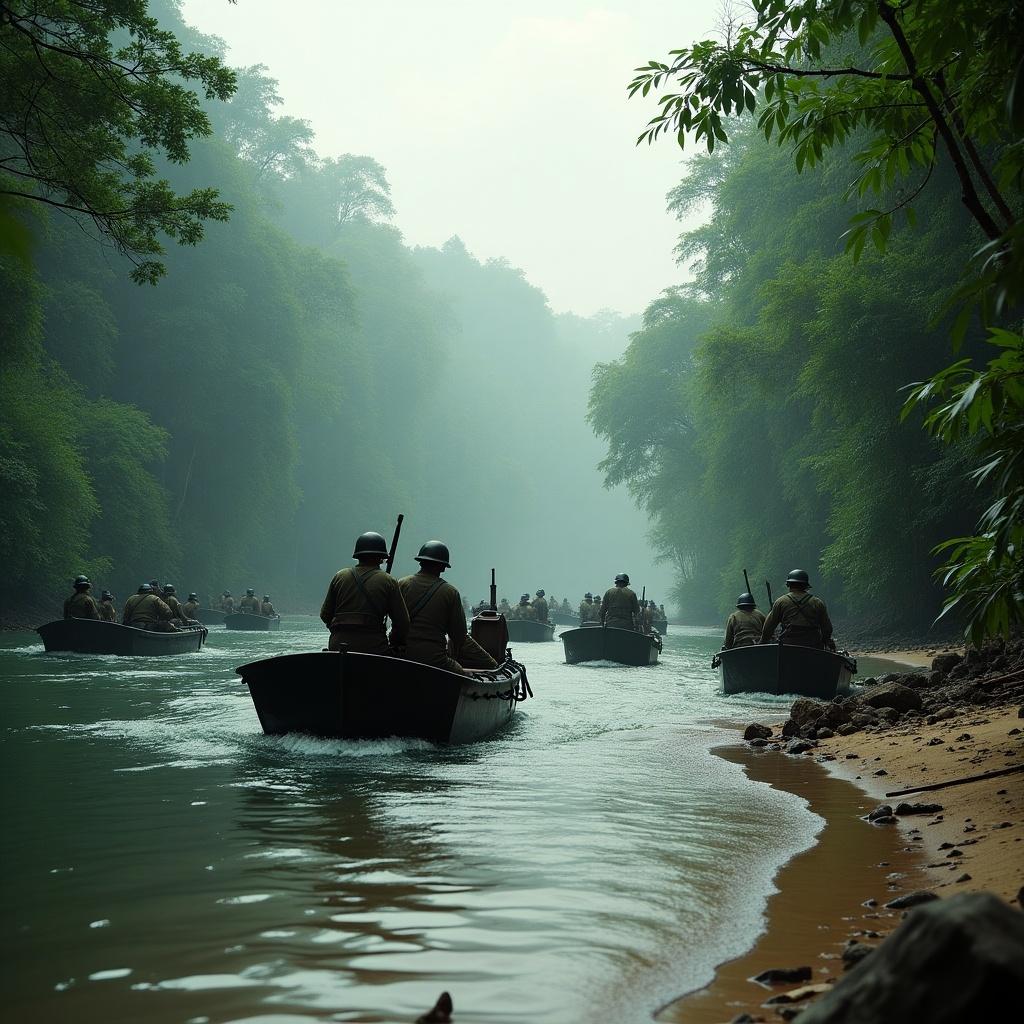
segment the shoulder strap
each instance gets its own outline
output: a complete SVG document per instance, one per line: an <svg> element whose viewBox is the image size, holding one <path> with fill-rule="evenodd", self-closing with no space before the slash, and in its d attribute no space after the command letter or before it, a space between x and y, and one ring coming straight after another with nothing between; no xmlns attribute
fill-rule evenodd
<svg viewBox="0 0 1024 1024"><path fill-rule="evenodd" d="M810 595L805 596L803 600L799 601L790 593L786 595L793 603L797 609L801 617L811 626L817 627L818 623L810 617L804 606L810 601Z"/></svg>
<svg viewBox="0 0 1024 1024"><path fill-rule="evenodd" d="M440 588L444 581L438 577L424 593L409 611L409 617L411 623L424 609L434 595Z"/></svg>
<svg viewBox="0 0 1024 1024"><path fill-rule="evenodd" d="M380 611L376 603L369 594L366 589L364 583L356 569L353 567L350 571L357 588L363 598L374 614L382 619L384 618L384 613Z"/></svg>

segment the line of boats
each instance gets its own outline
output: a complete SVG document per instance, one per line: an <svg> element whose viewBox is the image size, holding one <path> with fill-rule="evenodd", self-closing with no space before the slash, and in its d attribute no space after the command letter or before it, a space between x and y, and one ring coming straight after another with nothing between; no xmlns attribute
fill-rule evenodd
<svg viewBox="0 0 1024 1024"><path fill-rule="evenodd" d="M431 742L460 743L481 739L509 723L519 703L532 696L524 664L513 659L509 643L551 642L555 624L526 620L507 620L492 609L474 615L469 632L499 665L496 669L457 672L400 658L347 651L324 651L279 655L242 665L235 670L247 686L265 734L299 733L338 739L420 738ZM722 650L712 661L712 668L721 667L724 693L789 693L828 699L848 691L857 662L847 654L777 643ZM189 626L174 632L157 632L100 620L62 619L37 627L46 650L136 656L181 654L200 651L208 636L208 625ZM560 632L566 664L608 661L631 666L655 666L663 649L662 635L587 623ZM227 629L278 630L281 618L219 612Z"/></svg>

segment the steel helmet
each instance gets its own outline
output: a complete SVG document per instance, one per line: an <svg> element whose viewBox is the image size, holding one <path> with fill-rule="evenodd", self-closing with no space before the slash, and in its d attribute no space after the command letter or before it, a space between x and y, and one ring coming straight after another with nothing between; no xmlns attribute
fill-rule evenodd
<svg viewBox="0 0 1024 1024"><path fill-rule="evenodd" d="M228 597L232 596L231 592L228 590L226 590L223 595L223 596Z"/></svg>
<svg viewBox="0 0 1024 1024"><path fill-rule="evenodd" d="M752 607L756 606L756 602L753 596L748 591L740 594L735 605L738 607Z"/></svg>
<svg viewBox="0 0 1024 1024"><path fill-rule="evenodd" d="M246 592L247 596L254 596L254 588L247 588Z"/></svg>
<svg viewBox="0 0 1024 1024"><path fill-rule="evenodd" d="M388 558L388 548L386 539L379 533L369 531L361 534L356 541L352 557L357 558L362 556L369 557L378 555L382 558Z"/></svg>
<svg viewBox="0 0 1024 1024"><path fill-rule="evenodd" d="M142 594L153 593L153 588L150 583L144 583L139 586L138 593Z"/></svg>
<svg viewBox="0 0 1024 1024"><path fill-rule="evenodd" d="M545 595L545 590L543 589L539 589L536 593L537 598L538 597L544 597Z"/></svg>
<svg viewBox="0 0 1024 1024"><path fill-rule="evenodd" d="M101 594L101 600L112 600L114 595L108 590L104 589Z"/></svg>
<svg viewBox="0 0 1024 1024"><path fill-rule="evenodd" d="M73 587L77 589L91 586L91 582L87 576L79 574L73 582Z"/></svg>
<svg viewBox="0 0 1024 1024"><path fill-rule="evenodd" d="M585 595L585 599L589 600L593 600L593 594L589 592L588 591Z"/></svg>
<svg viewBox="0 0 1024 1024"><path fill-rule="evenodd" d="M629 584L630 580L628 574L624 573L619 573L614 578L614 582L617 584L621 583L627 585Z"/></svg>
<svg viewBox="0 0 1024 1024"><path fill-rule="evenodd" d="M448 547L444 543L437 540L431 540L422 545L418 554L414 559L419 562L431 562L440 564L447 568L450 567L450 555Z"/></svg>
<svg viewBox="0 0 1024 1024"><path fill-rule="evenodd" d="M155 589L159 589L159 584L158 580L154 578L149 581L150 585Z"/></svg>
<svg viewBox="0 0 1024 1024"><path fill-rule="evenodd" d="M265 594L262 599L262 600L267 601L271 600L270 599L269 595Z"/></svg>
<svg viewBox="0 0 1024 1024"><path fill-rule="evenodd" d="M528 603L530 599L529 593L523 593L520 598L520 603Z"/></svg>
<svg viewBox="0 0 1024 1024"><path fill-rule="evenodd" d="M190 592L188 596L188 601L198 601L198 595L194 592Z"/></svg>
<svg viewBox="0 0 1024 1024"><path fill-rule="evenodd" d="M163 592L167 594L172 594L176 592L175 587L173 584L168 583L163 585Z"/></svg>
<svg viewBox="0 0 1024 1024"><path fill-rule="evenodd" d="M808 573L801 569L794 569L787 575L786 584L795 583L810 588Z"/></svg>

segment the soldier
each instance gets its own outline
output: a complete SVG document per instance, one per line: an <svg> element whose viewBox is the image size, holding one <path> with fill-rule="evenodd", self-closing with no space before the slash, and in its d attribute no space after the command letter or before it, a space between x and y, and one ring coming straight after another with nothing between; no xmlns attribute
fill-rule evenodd
<svg viewBox="0 0 1024 1024"><path fill-rule="evenodd" d="M536 620L545 623L548 621L548 615L549 611L548 604L545 598L545 590L539 589L536 593L535 599L532 603L532 606Z"/></svg>
<svg viewBox="0 0 1024 1024"><path fill-rule="evenodd" d="M197 593L190 592L186 603L182 606L182 610L185 616L188 620L196 620L198 610L200 606Z"/></svg>
<svg viewBox="0 0 1024 1024"><path fill-rule="evenodd" d="M416 558L421 569L415 574L401 578L399 586L408 611L410 624L405 656L412 660L462 673L464 668L495 668L497 663L467 632L465 616L462 611L461 596L455 587L441 579L441 572L450 567L449 550L442 542L434 540L423 544Z"/></svg>
<svg viewBox="0 0 1024 1024"><path fill-rule="evenodd" d="M511 616L512 610L506 597L502 597L498 607L498 612L507 618Z"/></svg>
<svg viewBox="0 0 1024 1024"><path fill-rule="evenodd" d="M260 614L260 603L255 594L254 588L248 588L246 591L246 596L242 598L239 604L239 611L244 613L255 614Z"/></svg>
<svg viewBox="0 0 1024 1024"><path fill-rule="evenodd" d="M581 626L585 621L590 621L593 617L594 606L592 593L587 592L580 604L578 613Z"/></svg>
<svg viewBox="0 0 1024 1024"><path fill-rule="evenodd" d="M173 614L169 606L155 593L151 584L145 583L139 587L138 591L127 600L123 611L122 624L154 631L177 631L177 627L170 622Z"/></svg>
<svg viewBox="0 0 1024 1024"><path fill-rule="evenodd" d="M392 655L396 653L389 644L384 621L389 616L392 623L392 644L400 649L406 642L409 626L409 617L397 581L379 567L388 557L387 541L379 533L365 532L357 540L352 555L359 562L356 566L339 570L332 578L319 617L330 630L329 650L340 650L347 645L349 650L371 654Z"/></svg>
<svg viewBox="0 0 1024 1024"><path fill-rule="evenodd" d="M227 614L234 614L234 601L230 591L225 590L222 595L220 606L221 610Z"/></svg>
<svg viewBox="0 0 1024 1024"><path fill-rule="evenodd" d="M512 610L510 618L519 619L531 620L535 619L535 613L530 603L530 597L528 593L522 594L518 604Z"/></svg>
<svg viewBox="0 0 1024 1024"><path fill-rule="evenodd" d="M172 617L176 625L184 624L188 616L186 616L179 601L176 596L176 587L169 583L164 585L160 594L165 604L172 610Z"/></svg>
<svg viewBox="0 0 1024 1024"><path fill-rule="evenodd" d="M750 593L746 592L739 595L736 604L737 610L731 613L727 621L723 650L739 647L757 645L760 641L765 620L764 614L756 608L756 601Z"/></svg>
<svg viewBox="0 0 1024 1024"><path fill-rule="evenodd" d="M263 596L260 608L260 614L267 617L276 617L277 614L272 603L271 603L269 595L265 594Z"/></svg>
<svg viewBox="0 0 1024 1024"><path fill-rule="evenodd" d="M100 613L95 600L90 594L91 583L85 575L78 575L73 582L74 594L64 602L63 615L65 619L75 618L92 619L100 619Z"/></svg>
<svg viewBox="0 0 1024 1024"><path fill-rule="evenodd" d="M640 611L639 602L634 592L629 588L629 578L627 574L622 573L614 576L614 586L606 591L601 601L599 617L602 625L607 627L633 630L640 627Z"/></svg>
<svg viewBox="0 0 1024 1024"><path fill-rule="evenodd" d="M776 627L781 626L780 642L801 646L834 649L832 638L833 628L824 602L806 592L810 589L808 573L804 570L796 569L790 572L785 583L789 592L777 599L765 621L760 638L761 643L771 643Z"/></svg>
<svg viewBox="0 0 1024 1024"><path fill-rule="evenodd" d="M117 623L117 614L112 593L108 590L104 589L101 594L101 600L98 609L101 620Z"/></svg>
<svg viewBox="0 0 1024 1024"><path fill-rule="evenodd" d="M572 615L572 609L566 597L562 599L560 611L567 615Z"/></svg>

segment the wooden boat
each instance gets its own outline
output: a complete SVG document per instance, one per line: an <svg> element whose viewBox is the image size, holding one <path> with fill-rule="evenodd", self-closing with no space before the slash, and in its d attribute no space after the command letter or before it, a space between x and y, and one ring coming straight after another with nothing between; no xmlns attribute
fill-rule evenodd
<svg viewBox="0 0 1024 1024"><path fill-rule="evenodd" d="M635 666L656 664L662 648L660 636L631 630L603 626L598 623L588 623L581 627L564 631L559 635L563 643L566 664L576 664L582 662L607 660Z"/></svg>
<svg viewBox="0 0 1024 1024"><path fill-rule="evenodd" d="M73 618L53 621L37 628L47 651L69 651L81 653L105 654L133 656L168 655L198 652L207 638L207 629L201 626L183 628L175 632L152 631L107 621Z"/></svg>
<svg viewBox="0 0 1024 1024"><path fill-rule="evenodd" d="M218 609L201 608L197 609L195 618L205 625L224 625L227 613Z"/></svg>
<svg viewBox="0 0 1024 1024"><path fill-rule="evenodd" d="M507 620L508 632L508 638L510 642L544 642L554 640L554 623L525 619L511 619Z"/></svg>
<svg viewBox="0 0 1024 1024"><path fill-rule="evenodd" d="M578 615L560 609L549 612L549 618L557 625L574 627L580 624Z"/></svg>
<svg viewBox="0 0 1024 1024"><path fill-rule="evenodd" d="M652 620L652 626L657 632L663 636L667 634L668 626L668 622L667 618L657 618Z"/></svg>
<svg viewBox="0 0 1024 1024"><path fill-rule="evenodd" d="M270 617L243 612L224 615L224 624L227 629L259 631L274 631L280 629L280 616Z"/></svg>
<svg viewBox="0 0 1024 1024"><path fill-rule="evenodd" d="M838 693L849 692L851 678L857 671L856 660L847 654L789 644L772 643L733 648L719 652L712 661L712 668L721 666L724 693L746 693L794 694L829 701Z"/></svg>
<svg viewBox="0 0 1024 1024"><path fill-rule="evenodd" d="M418 738L438 743L461 743L477 741L509 723L518 703L532 696L523 666L508 657L498 669L473 671L466 675L404 659L353 652L322 651L279 656L250 663L235 669L248 687L265 735L302 733L318 737L347 739Z"/></svg>

